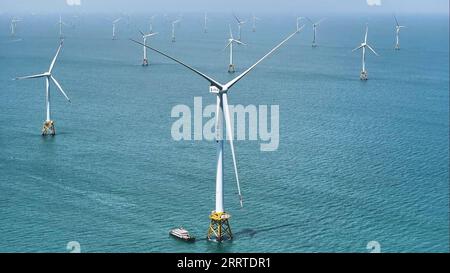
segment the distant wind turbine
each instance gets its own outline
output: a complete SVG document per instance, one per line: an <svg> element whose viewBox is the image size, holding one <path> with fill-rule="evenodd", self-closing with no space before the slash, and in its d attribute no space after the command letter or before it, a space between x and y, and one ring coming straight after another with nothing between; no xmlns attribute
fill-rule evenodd
<svg viewBox="0 0 450 273"><path fill-rule="evenodd" d="M206 12L204 14L204 33L207 33L208 27L207 29L208 16Z"/></svg>
<svg viewBox="0 0 450 273"><path fill-rule="evenodd" d="M153 33L153 28L154 18L157 16L155 15L154 15L150 17L149 28L149 32L152 33Z"/></svg>
<svg viewBox="0 0 450 273"><path fill-rule="evenodd" d="M17 23L23 21L20 19L18 19L14 17L11 19L10 26L11 36L14 37L16 36L16 33Z"/></svg>
<svg viewBox="0 0 450 273"><path fill-rule="evenodd" d="M323 18L318 21L314 23L312 20L307 17L306 18L307 20L311 22L313 29L313 36L312 47L317 47L316 41L317 33L317 29L320 24L325 20L327 19L325 18Z"/></svg>
<svg viewBox="0 0 450 273"><path fill-rule="evenodd" d="M368 27L366 24L366 30L364 38L364 40L359 47L356 48L351 51L353 52L359 49L362 49L362 70L360 74L360 79L363 80L367 80L368 78L368 73L365 66L365 61L366 47L376 55L379 56L375 51L368 43L367 41L368 37Z"/></svg>
<svg viewBox="0 0 450 273"><path fill-rule="evenodd" d="M185 67L209 82L209 92L216 96L216 120L215 124L216 128L217 157L216 166L216 191L215 210L210 213L210 225L208 231L207 238L211 240L215 238L216 241L228 240L233 238L229 222L230 214L224 211L223 194L223 154L224 138L222 137L223 125L223 119L225 119L226 132L230 143L232 157L239 198L241 208L243 204L240 186L233 141L233 129L231 126L231 121L228 100L228 93L231 88L259 64L295 35L297 31L288 36L260 59L246 70L226 84L222 84L209 76L163 52L151 47L147 46L150 49L172 60ZM140 45L145 46L142 43L132 40Z"/></svg>
<svg viewBox="0 0 450 273"><path fill-rule="evenodd" d="M296 20L296 26L297 32L300 28L300 22L303 18L304 20L304 17L297 17ZM303 29L304 24L302 27Z"/></svg>
<svg viewBox="0 0 450 273"><path fill-rule="evenodd" d="M241 37L242 39L241 34L241 30L242 26L247 22L240 19L234 14L233 15L237 22L238 26L238 40L240 41L242 40Z"/></svg>
<svg viewBox="0 0 450 273"><path fill-rule="evenodd" d="M62 21L62 17L60 14L59 19L59 23L58 21L59 29L59 38L61 39L65 38L63 36L63 26L67 26L67 24L66 23Z"/></svg>
<svg viewBox="0 0 450 273"><path fill-rule="evenodd" d="M14 80L30 79L39 78L45 78L46 82L46 120L44 123L42 131L42 135L55 135L56 131L55 130L54 122L50 116L50 80L54 83L57 88L70 103L70 100L56 79L52 76L52 72L58 56L63 45L63 41L61 41L57 51L51 63L48 71L41 74L34 75L30 76L20 77L15 78Z"/></svg>
<svg viewBox="0 0 450 273"><path fill-rule="evenodd" d="M115 19L112 23L112 39L115 40L117 39L116 32L116 27L117 23L119 23L120 22L122 18L119 18Z"/></svg>
<svg viewBox="0 0 450 273"><path fill-rule="evenodd" d="M175 32L175 28L176 24L180 22L182 20L178 19L172 22L172 42L175 42L176 41Z"/></svg>
<svg viewBox="0 0 450 273"><path fill-rule="evenodd" d="M228 40L228 44L226 45L225 49L229 47L230 49L229 59L229 63L228 72L230 73L234 73L235 71L235 67L233 61L233 43L236 43L242 45L247 45L235 39L234 40L230 24L229 26L229 32L230 36Z"/></svg>
<svg viewBox="0 0 450 273"><path fill-rule="evenodd" d="M396 28L396 37L395 50L400 50L399 35L401 28L406 28L406 26L399 25L398 21L395 15L394 14L394 18L396 23L395 30Z"/></svg>
<svg viewBox="0 0 450 273"><path fill-rule="evenodd" d="M252 28L252 32L256 32L256 22L261 20L261 19L257 17L253 14L252 18L253 22Z"/></svg>
<svg viewBox="0 0 450 273"><path fill-rule="evenodd" d="M141 31L138 31L141 33L143 40L143 45L144 43L143 50L143 61L142 66L148 66L149 62L148 63L147 52L147 38L157 35L159 33L152 33L146 34Z"/></svg>

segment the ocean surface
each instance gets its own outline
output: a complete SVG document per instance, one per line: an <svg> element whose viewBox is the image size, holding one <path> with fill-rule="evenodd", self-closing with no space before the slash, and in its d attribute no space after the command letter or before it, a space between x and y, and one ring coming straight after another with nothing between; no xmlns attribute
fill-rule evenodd
<svg viewBox="0 0 450 273"><path fill-rule="evenodd" d="M216 147L212 141L173 141L171 109L181 103L193 107L194 97L202 97L204 105L215 103L215 97L208 92L208 82L168 59L149 51L150 67L141 67L142 48L127 39L141 39L137 29L148 31L148 16L134 15L118 24L118 41L111 40L111 23L117 15L63 15L66 22L64 46L53 73L73 101L69 105L52 84L52 118L56 121L56 137L41 137L40 132L45 116L44 80L11 81L13 77L46 72L58 46L58 15L22 15L15 40L9 37L9 21L12 15L2 14L0 18L0 180L0 252L67 252L67 242L78 241L82 252L367 252L368 241L378 241L382 252L449 252L449 16L397 15L400 22L408 27L401 32L401 51L394 51L394 19L389 15L355 16L328 16L318 29L318 48L311 48L312 30L310 25L233 87L229 94L230 104L255 105L280 105L280 145L275 152L260 152L261 141L235 141L245 207L239 206L229 146L225 144L225 208L232 216L230 223L236 239L220 244L205 240L210 211L214 209ZM176 14L155 17L154 30L160 33L148 43L173 55L222 82L226 82L252 64L295 29L295 16L262 15L254 33L249 22L243 28L242 39L248 46L235 47L236 75L227 74L228 51L223 51L231 22L236 35L236 27L231 14L210 14L209 33L203 33L203 14L186 14L176 31L177 43L170 42L170 22ZM369 23L369 42L380 55L367 54L368 82L359 81L361 52L350 52L363 41L365 22ZM199 239L194 245L169 238L168 230L183 225Z"/></svg>

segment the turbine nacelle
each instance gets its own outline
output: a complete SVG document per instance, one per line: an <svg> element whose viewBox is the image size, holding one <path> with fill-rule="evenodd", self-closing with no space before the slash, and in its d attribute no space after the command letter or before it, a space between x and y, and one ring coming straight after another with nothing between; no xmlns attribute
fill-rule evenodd
<svg viewBox="0 0 450 273"><path fill-rule="evenodd" d="M215 94L219 94L227 92L229 90L224 90L221 88L216 87L218 86L211 85L209 88L209 92Z"/></svg>

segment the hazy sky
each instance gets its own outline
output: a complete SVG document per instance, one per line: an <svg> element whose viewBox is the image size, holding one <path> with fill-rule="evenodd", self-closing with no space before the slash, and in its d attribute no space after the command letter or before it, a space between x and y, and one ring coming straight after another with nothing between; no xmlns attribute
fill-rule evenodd
<svg viewBox="0 0 450 273"><path fill-rule="evenodd" d="M23 13L36 12L55 13L76 11L85 12L93 12L114 13L119 12L142 13L165 12L188 12L219 11L228 12L232 11L241 12L267 12L318 13L347 13L364 12L405 13L443 13L448 14L449 10L449 0L0 0L0 13Z"/></svg>

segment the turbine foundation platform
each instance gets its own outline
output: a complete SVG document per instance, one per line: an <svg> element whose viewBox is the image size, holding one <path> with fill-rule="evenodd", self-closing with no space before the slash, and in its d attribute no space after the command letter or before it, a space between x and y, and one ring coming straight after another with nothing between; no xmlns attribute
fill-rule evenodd
<svg viewBox="0 0 450 273"><path fill-rule="evenodd" d="M235 72L235 68L233 64L230 64L228 68L228 73L234 73Z"/></svg>
<svg viewBox="0 0 450 273"><path fill-rule="evenodd" d="M143 59L142 67L143 66L148 66L148 60L147 59Z"/></svg>
<svg viewBox="0 0 450 273"><path fill-rule="evenodd" d="M207 235L207 239L210 240L214 240L219 242L223 241L230 240L233 238L231 228L229 224L229 219L231 215L225 212L217 212L213 211L209 217L210 219L210 224Z"/></svg>
<svg viewBox="0 0 450 273"><path fill-rule="evenodd" d="M313 48L316 48L318 46L316 45L318 44L314 43L312 45Z"/></svg>
<svg viewBox="0 0 450 273"><path fill-rule="evenodd" d="M394 49L396 50L400 50L400 46L398 45L396 45Z"/></svg>
<svg viewBox="0 0 450 273"><path fill-rule="evenodd" d="M360 80L368 80L368 75L367 71L361 71L360 76Z"/></svg>
<svg viewBox="0 0 450 273"><path fill-rule="evenodd" d="M43 136L50 135L54 136L56 133L55 127L54 126L54 122L51 120L44 122L42 130L42 134Z"/></svg>

